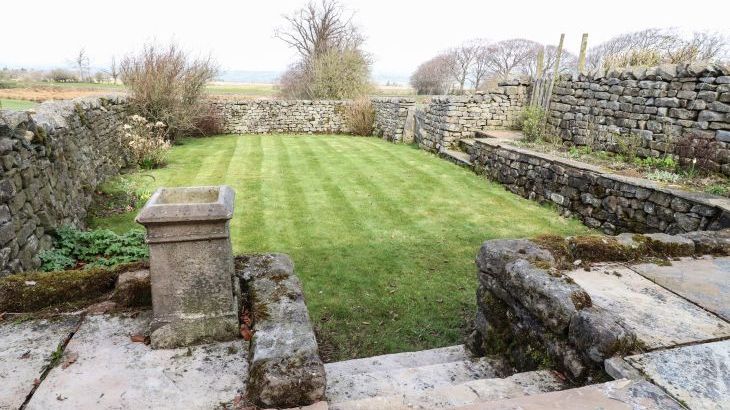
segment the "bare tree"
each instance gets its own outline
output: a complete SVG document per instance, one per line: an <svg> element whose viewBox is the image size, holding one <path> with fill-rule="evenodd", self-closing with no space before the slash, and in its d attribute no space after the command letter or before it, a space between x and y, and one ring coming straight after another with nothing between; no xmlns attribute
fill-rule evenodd
<svg viewBox="0 0 730 410"><path fill-rule="evenodd" d="M114 84L116 84L119 76L119 73L116 61L116 57L112 55L112 58L109 71L109 75L111 78Z"/></svg>
<svg viewBox="0 0 730 410"><path fill-rule="evenodd" d="M490 57L488 61L490 71L502 79L506 79L519 74L524 74L529 72L529 64L535 59L538 50L541 45L534 41L523 39L511 39L492 44L489 48Z"/></svg>
<svg viewBox="0 0 730 410"><path fill-rule="evenodd" d="M444 94L448 92L450 81L449 59L446 55L441 54L421 64L411 76L410 81L411 86L415 89L418 94L429 95Z"/></svg>
<svg viewBox="0 0 730 410"><path fill-rule="evenodd" d="M490 72L489 58L490 60L489 43L487 40L473 40L472 43L475 47L474 54L474 59L470 73L470 79L475 89L479 89L480 85Z"/></svg>
<svg viewBox="0 0 730 410"><path fill-rule="evenodd" d="M288 16L283 16L287 23L286 27L280 28L275 31L275 36L294 48L305 59L311 59L332 49L342 50L359 48L365 40L352 21L353 13L348 14L344 7L336 0L323 0L319 3L311 1L303 8Z"/></svg>
<svg viewBox="0 0 730 410"><path fill-rule="evenodd" d="M671 30L656 28L650 28L644 30L622 34L613 38L590 49L587 56L587 67L591 69L619 67L634 62L646 61L648 65L654 61L659 62L664 55L681 41L677 33Z"/></svg>
<svg viewBox="0 0 730 410"><path fill-rule="evenodd" d="M561 55L560 64L558 72L559 74L573 72L577 70L578 57L574 54L564 49L563 48ZM544 47L544 65L545 73L551 73L557 57L557 46L549 45ZM527 66L527 74L535 77L537 69L537 62L536 58L532 58Z"/></svg>
<svg viewBox="0 0 730 410"><path fill-rule="evenodd" d="M79 80L83 82L89 80L88 75L89 74L85 75L89 70L90 61L85 49L82 47L79 52L75 58L74 62L78 70L79 76Z"/></svg>
<svg viewBox="0 0 730 410"><path fill-rule="evenodd" d="M694 32L690 38L680 42L677 46L669 50L667 54L667 59L673 63L685 63L695 61L704 61L706 62L718 60L722 60L728 57L728 37L718 32Z"/></svg>
<svg viewBox="0 0 730 410"><path fill-rule="evenodd" d="M449 70L452 77L459 86L459 93L463 93L466 81L472 70L477 50L476 45L469 43L465 43L460 46L450 49L445 55L449 63Z"/></svg>

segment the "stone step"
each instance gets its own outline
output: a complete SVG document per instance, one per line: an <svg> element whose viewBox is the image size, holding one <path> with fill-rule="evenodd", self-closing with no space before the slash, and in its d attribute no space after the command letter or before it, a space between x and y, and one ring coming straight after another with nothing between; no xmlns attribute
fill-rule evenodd
<svg viewBox="0 0 730 410"><path fill-rule="evenodd" d="M462 152L454 150L449 149L445 149L440 152L440 156L458 165L467 167L471 167L472 165L469 154Z"/></svg>
<svg viewBox="0 0 730 410"><path fill-rule="evenodd" d="M492 401L485 403L470 404L455 408L461 410L480 410L489 409L512 410L577 410L594 409L629 410L633 409L656 410L682 410L686 409L658 387L644 380L638 381L623 379L610 382L577 388ZM723 408L721 407L704 407L708 408Z"/></svg>
<svg viewBox="0 0 730 410"><path fill-rule="evenodd" d="M440 409L461 406L494 400L512 398L564 389L564 384L552 371L536 371L516 374L506 378L481 379L445 386L410 394L387 396L381 396L332 404L330 408L334 410L343 410L376 409L386 410L407 409Z"/></svg>
<svg viewBox="0 0 730 410"><path fill-rule="evenodd" d="M480 358L478 359L464 360L417 367L391 369L387 370L344 375L340 377L327 376L327 396L330 403L337 403L381 396L412 395L439 387L481 379L499 377L505 364L500 360L491 358Z"/></svg>
<svg viewBox="0 0 730 410"><path fill-rule="evenodd" d="M509 130L478 130L474 132L476 138L493 138L505 140L521 140L524 136L521 131Z"/></svg>
<svg viewBox="0 0 730 410"><path fill-rule="evenodd" d="M397 369L417 367L444 363L461 361L471 359L463 344L446 347L413 352L407 352L377 356L365 358L349 360L325 364L326 375L328 379L336 379L350 374L365 373Z"/></svg>

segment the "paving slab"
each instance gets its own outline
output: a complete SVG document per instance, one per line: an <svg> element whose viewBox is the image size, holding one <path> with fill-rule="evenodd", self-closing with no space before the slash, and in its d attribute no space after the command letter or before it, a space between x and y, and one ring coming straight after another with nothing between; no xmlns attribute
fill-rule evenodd
<svg viewBox="0 0 730 410"><path fill-rule="evenodd" d="M334 379L350 374L371 372L402 368L416 367L451 362L467 360L471 357L466 351L464 344L446 347L413 352L406 352L356 359L342 361L325 364L327 378Z"/></svg>
<svg viewBox="0 0 730 410"><path fill-rule="evenodd" d="M701 258L682 258L677 261L672 261L671 266L660 266L653 264L641 264L630 267L635 271L645 277L727 320L730 320L730 257L714 257L708 256Z"/></svg>
<svg viewBox="0 0 730 410"><path fill-rule="evenodd" d="M0 322L0 409L18 409L25 401L34 386L34 380L40 378L46 366L50 363L52 354L58 347L75 329L79 320L79 316L63 316L54 319L34 320L15 323L8 319L5 323Z"/></svg>
<svg viewBox="0 0 730 410"><path fill-rule="evenodd" d="M110 315L88 316L67 346L62 363L75 356L75 361L66 367L58 366L51 371L30 400L27 409L140 409L144 408L165 409L216 409L221 403L233 401L236 395L243 392L247 373L246 343L242 340L176 349L154 350L146 344L132 341L130 335L138 334L147 328L151 315L148 311L134 317L127 315Z"/></svg>
<svg viewBox="0 0 730 410"><path fill-rule="evenodd" d="M488 409L511 410L616 410L684 410L684 408L656 386L646 381L635 381L624 379L615 381L566 390L535 395L458 407L461 410L481 410Z"/></svg>
<svg viewBox="0 0 730 410"><path fill-rule="evenodd" d="M657 385L692 409L730 409L730 340L715 342L676 348L632 356L625 358L629 363L642 372Z"/></svg>
<svg viewBox="0 0 730 410"><path fill-rule="evenodd" d="M681 344L718 339L724 337L730 336L730 324L713 314L680 297L645 278L628 268L618 264L598 264L587 271L583 269L572 271L567 274L590 295L594 305L602 308L621 318L647 348L652 349L675 346Z"/></svg>

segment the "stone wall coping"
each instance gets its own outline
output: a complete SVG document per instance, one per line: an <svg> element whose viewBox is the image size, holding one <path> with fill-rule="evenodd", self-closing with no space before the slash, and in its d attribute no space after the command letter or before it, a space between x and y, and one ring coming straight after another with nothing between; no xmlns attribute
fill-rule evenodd
<svg viewBox="0 0 730 410"><path fill-rule="evenodd" d="M571 167L583 171L587 171L595 173L602 177L619 182L668 194L684 199L712 207L720 208L724 212L730 213L730 199L702 192L693 192L665 187L646 179L619 175L614 173L608 172L601 168L590 164L560 157L523 148L510 145L498 139L486 138L477 138L475 143L534 157L561 165Z"/></svg>
<svg viewBox="0 0 730 410"><path fill-rule="evenodd" d="M693 78L707 76L725 76L730 75L730 65L726 64L707 63L697 62L698 63L663 64L656 66L649 67L643 66L638 66L607 70L599 69L580 74L564 74L560 76L560 80L586 81L595 80L607 80L610 78L616 78L626 80L663 80L670 81L675 78Z"/></svg>

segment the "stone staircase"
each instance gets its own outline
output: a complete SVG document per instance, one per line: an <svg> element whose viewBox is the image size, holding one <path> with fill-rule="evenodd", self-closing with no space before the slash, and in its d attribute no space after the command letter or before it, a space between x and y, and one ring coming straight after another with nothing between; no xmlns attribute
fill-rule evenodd
<svg viewBox="0 0 730 410"><path fill-rule="evenodd" d="M471 157L474 152L474 148L475 140L484 138L506 140L517 140L522 139L523 135L520 131L504 130L486 130L482 131L475 131L475 138L463 138L458 140L458 144L454 147L442 149L439 154L443 158L458 165L468 168L472 168L472 164Z"/></svg>
<svg viewBox="0 0 730 410"><path fill-rule="evenodd" d="M330 409L432 409L453 408L496 400L509 399L564 389L564 382L553 371L539 371L520 373L507 376L507 366L502 360L493 358L472 358L460 345L417 352L394 354L326 364L327 382L327 395Z"/></svg>

